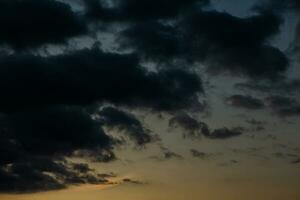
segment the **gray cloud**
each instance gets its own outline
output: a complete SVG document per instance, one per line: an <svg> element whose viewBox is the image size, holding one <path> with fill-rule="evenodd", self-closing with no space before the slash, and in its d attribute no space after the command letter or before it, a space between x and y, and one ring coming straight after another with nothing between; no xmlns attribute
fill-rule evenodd
<svg viewBox="0 0 300 200"><path fill-rule="evenodd" d="M264 108L264 102L259 99L254 98L250 96L238 95L233 95L225 99L225 103L231 106L239 108L243 108L251 110L255 110Z"/></svg>
<svg viewBox="0 0 300 200"><path fill-rule="evenodd" d="M151 142L155 139L154 138L151 134L150 130L145 128L139 120L133 115L125 112L116 108L110 107L105 107L99 112L98 113L100 122L104 125L111 128L116 128L120 131L124 131L128 136L131 140L132 138L136 144L141 146Z"/></svg>

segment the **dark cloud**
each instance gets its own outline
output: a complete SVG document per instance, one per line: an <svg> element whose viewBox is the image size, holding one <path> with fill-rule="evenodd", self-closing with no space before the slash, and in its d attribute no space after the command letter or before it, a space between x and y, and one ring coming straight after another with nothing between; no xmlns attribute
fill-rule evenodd
<svg viewBox="0 0 300 200"><path fill-rule="evenodd" d="M0 44L9 45L15 49L34 48L46 44L61 44L66 42L69 38L87 33L87 27L83 19L82 19L72 11L70 6L55 0L42 0L38 1L32 0L2 0L0 3L0 23L1 27L0 38Z"/></svg>
<svg viewBox="0 0 300 200"><path fill-rule="evenodd" d="M296 99L290 97L278 96L270 96L265 99L265 100L268 106L271 108L274 113L282 117L287 117L296 116L300 115L300 105Z"/></svg>
<svg viewBox="0 0 300 200"><path fill-rule="evenodd" d="M101 2L98 0L84 0L86 7L86 14L89 18L102 20L107 21L138 21L149 20L168 19L175 18L186 11L191 9L194 7L201 7L209 4L209 0L172 0L174 1L166 0L146 0L142 1L134 0L122 0L116 1L114 6L112 8L105 5L105 2Z"/></svg>
<svg viewBox="0 0 300 200"><path fill-rule="evenodd" d="M153 156L149 158L151 158L156 160L161 161L172 159L183 159L183 156L175 152L174 152L168 148L162 145L161 147L160 145L160 149L162 153L162 155L158 156Z"/></svg>
<svg viewBox="0 0 300 200"><path fill-rule="evenodd" d="M157 110L166 110L181 109L194 106L201 106L197 96L203 92L201 81L199 77L194 73L178 69L164 70L157 72L149 72L145 69L139 66L138 60L134 54L122 55L102 52L97 47L70 52L62 55L46 57L47 58L28 54L19 54L8 56L4 56L0 58L0 87L3 97L0 101L0 111L10 111L33 107L40 105L56 104L83 105L99 102L108 101L117 104L138 107L145 107Z"/></svg>
<svg viewBox="0 0 300 200"><path fill-rule="evenodd" d="M70 164L62 158L66 156L71 156L74 151L81 150L94 151L97 149L110 152L114 143L112 139L104 133L99 123L93 120L89 114L84 109L79 107L57 106L49 106L51 107L39 108L6 114L2 114L0 122L1 126L0 136L1 140L0 167L0 191L5 192L31 192L64 188L71 184L98 183L104 183L108 181L94 174L86 164Z"/></svg>
<svg viewBox="0 0 300 200"><path fill-rule="evenodd" d="M146 0L142 2L138 0L128 0L124 1L120 1L120 8L122 13L125 17L132 18L135 20L139 20L158 19L170 18L178 16L180 13L185 11L186 9L197 6L207 5L209 2L209 0L172 0L174 1L166 0Z"/></svg>
<svg viewBox="0 0 300 200"><path fill-rule="evenodd" d="M119 22L130 21L127 29L122 32L117 41L121 49L134 49L144 58L151 61L170 64L175 60L182 60L190 64L199 61L206 64L209 72L214 73L219 73L228 72L236 75L249 76L253 78L276 78L282 75L286 70L288 65L288 61L285 55L278 49L270 45L269 41L271 37L278 33L282 21L280 17L274 12L264 10L252 16L245 18L241 18L222 12L212 10L208 11L201 9L203 5L209 5L209 1L205 0L194 0L184 1L180 0L172 1L166 0L158 1L148 0L144 1L130 0L120 1L110 8L96 0L85 0L87 11L87 16L105 21L109 20Z"/></svg>
<svg viewBox="0 0 300 200"><path fill-rule="evenodd" d="M121 48L132 48L141 54L144 58L162 62L176 60L183 60L191 62L199 61L207 65L207 70L212 73L220 73L227 72L237 75L245 75L254 78L268 78L272 79L277 77L284 73L288 65L288 61L284 54L278 49L269 45L268 42L269 38L278 33L281 22L281 20L276 14L269 12L264 12L248 18L239 18L226 13L214 11L202 11L200 10L183 17L174 23L166 23L158 21L149 21L136 23L123 31L120 40Z"/></svg>
<svg viewBox="0 0 300 200"><path fill-rule="evenodd" d="M205 160L210 158L212 155L204 152L200 152L200 151L194 149L190 149L190 152L192 156L197 158Z"/></svg>
<svg viewBox="0 0 300 200"><path fill-rule="evenodd" d="M295 32L295 36L294 40L291 44L289 48L293 50L294 54L295 52L299 54L299 50L300 30L300 4L298 0L268 0L268 1L261 4L257 4L259 5L257 6L258 10L271 10L278 13L279 14L284 15L287 13L293 12L294 14L298 15L298 23Z"/></svg>
<svg viewBox="0 0 300 200"><path fill-rule="evenodd" d="M31 192L64 188L68 185L90 183L95 184L108 182L107 176L100 175L86 164L70 163L63 158L72 156L81 157L96 162L110 162L116 159L113 148L117 141L106 134L102 126L115 127L123 131L140 146L153 140L152 135L135 116L117 108L144 109L174 113L191 110L203 111L204 107L199 98L204 94L201 79L195 69L186 67L199 62L205 65L208 72L219 73L223 72L255 78L275 79L286 71L288 62L284 54L279 50L269 44L269 39L278 32L281 21L280 17L272 12L262 11L251 17L239 18L226 13L210 10L204 11L203 6L209 4L209 0L147 0L143 1L133 0L119 1L113 6L106 5L103 1L91 0L83 0L86 13L77 13L71 9L71 1L45 0L2 0L0 4L0 23L2 27L0 34L0 45L14 49L15 51L0 54L0 192ZM115 22L121 25L125 30L120 33L116 31L111 33L122 50L129 49L134 53L125 54L104 52L95 46L89 49L63 51L57 55L42 55L37 54L39 48L49 44L59 44L66 45L69 39L79 36L95 35L100 29L87 28L98 22L106 22L106 27L112 27ZM181 127L192 135L196 136L203 135L210 139L227 139L242 134L242 128L224 128L211 131L205 123L197 121L188 115L182 114L170 119L170 126ZM263 108L263 104L258 100L246 96L238 98L238 105L251 109ZM182 156L163 147L161 159L182 158ZM290 115L295 114L295 107L281 107L280 112ZM141 65L145 59L154 64L156 69L151 71ZM108 103L117 107L105 107L97 113L98 107L104 103ZM194 156L204 156L201 152L193 151ZM128 178L127 182L134 182Z"/></svg>
<svg viewBox="0 0 300 200"><path fill-rule="evenodd" d="M239 136L243 133L241 129L241 128L237 127L239 128L231 128L233 129L224 128L216 129L207 135L205 136L211 139L226 139L234 137Z"/></svg>
<svg viewBox="0 0 300 200"><path fill-rule="evenodd" d="M293 164L299 164L300 163L300 159L298 159L291 162Z"/></svg>
<svg viewBox="0 0 300 200"><path fill-rule="evenodd" d="M279 115L285 117L299 116L300 114L300 106L299 104L297 105L292 106L284 108L283 108L280 110L278 112Z"/></svg>
<svg viewBox="0 0 300 200"><path fill-rule="evenodd" d="M125 183L129 183L138 185L142 185L146 183L136 180L135 180L128 178L124 178L122 181Z"/></svg>
<svg viewBox="0 0 300 200"><path fill-rule="evenodd" d="M291 94L289 95L297 94L299 93L300 85L300 80L296 80L283 80L275 82L258 82L250 81L252 82L241 83L235 84L235 88L248 92L249 91L255 91L265 93L270 93L275 94L273 93L280 94Z"/></svg>
<svg viewBox="0 0 300 200"><path fill-rule="evenodd" d="M257 126L261 126L266 124L266 122L258 120L251 118L253 119L247 119L246 122L251 125Z"/></svg>
<svg viewBox="0 0 300 200"><path fill-rule="evenodd" d="M226 128L216 129L212 131L210 129L206 123L202 122L200 122L186 114L180 114L170 119L169 124L170 127L174 127L175 128L180 127L184 129L186 131L188 131L188 136L196 137L200 137L202 135L210 139L225 139L241 135L244 130L243 128L239 127L230 129Z"/></svg>
<svg viewBox="0 0 300 200"><path fill-rule="evenodd" d="M223 162L218 164L218 166L222 167L226 167L234 165L236 165L240 162L237 160L227 160L229 161L225 161Z"/></svg>
<svg viewBox="0 0 300 200"><path fill-rule="evenodd" d="M247 123L252 126L251 127L249 130L250 131L260 131L265 130L265 126L267 123L267 122L254 119L247 119L246 122Z"/></svg>
<svg viewBox="0 0 300 200"><path fill-rule="evenodd" d="M89 165L84 163L77 163L73 164L73 169L77 171L78 172L82 173L86 173L92 171L92 169L90 169Z"/></svg>
<svg viewBox="0 0 300 200"><path fill-rule="evenodd" d="M291 105L296 104L296 100L292 98L288 97L280 96L270 96L265 99L268 105L275 109L280 108L286 107Z"/></svg>
<svg viewBox="0 0 300 200"><path fill-rule="evenodd" d="M198 121L187 114L185 113L182 113L178 114L169 120L169 127L176 128L181 127L179 128L183 128L186 132L187 130L187 136L192 137L200 137L202 134L206 135L209 131L207 124Z"/></svg>
<svg viewBox="0 0 300 200"><path fill-rule="evenodd" d="M164 151L164 158L167 159L175 158L179 159L183 159L184 158L180 155L174 152L170 151L166 151L165 153Z"/></svg>
<svg viewBox="0 0 300 200"><path fill-rule="evenodd" d="M121 46L135 49L139 54L152 60L165 60L182 59L186 61L198 61L206 63L209 72L220 73L226 71L234 74L245 75L252 77L274 78L286 71L288 62L283 53L279 50L269 45L268 40L279 31L281 21L278 16L270 12L263 12L247 18L239 18L226 13L214 11L202 11L202 5L209 5L209 0L190 0L186 1L180 0L173 1L165 0L152 0L142 1L132 0L120 1L111 7L99 0L84 0L86 11L86 17L72 11L69 5L55 0L29 1L5 0L1 2L0 22L5 29L0 34L0 43L9 45L16 49L31 48L37 47L47 44L65 43L68 39L75 36L88 34L87 27L91 19L102 21L112 21L121 22L125 20L134 22L123 33L119 41ZM171 22L162 22L161 19L175 19Z"/></svg>
<svg viewBox="0 0 300 200"><path fill-rule="evenodd" d="M112 151L109 149L98 148L96 149L88 149L75 151L72 155L72 156L80 158L84 158L89 160L92 162L102 162L106 163L111 162L117 160L117 158L113 151ZM114 140L113 142L115 145L120 143L118 141Z"/></svg>
<svg viewBox="0 0 300 200"><path fill-rule="evenodd" d="M225 103L231 106L239 108L243 108L251 110L255 110L264 108L264 102L259 99L254 98L250 96L238 95L233 95L225 99Z"/></svg>
<svg viewBox="0 0 300 200"><path fill-rule="evenodd" d="M116 109L105 109L100 112L105 118L102 124L90 115L96 112L97 104L107 102L132 108L145 108L157 111L170 111L203 106L199 101L199 95L203 92L201 80L198 75L190 71L177 69L167 69L151 72L139 65L139 60L135 54L126 54L104 53L96 47L92 48L66 52L60 55L44 57L27 53L17 53L9 55L1 55L0 62L0 88L2 92L2 97L0 101L0 129L1 146L0 159L1 175L4 181L0 186L2 191L15 192L25 192L64 188L71 184L98 183L106 181L96 176L85 166L78 166L73 169L75 174L62 175L59 171L41 169L35 163L34 158L42 156L54 162L57 156L78 156L96 162L109 162L117 159L111 149L117 142L103 132L102 125L118 126L127 131L132 138L140 145L150 142L152 138L149 133L136 118L129 114ZM8 165L19 166L25 163L28 168L28 174L14 171L10 172L5 171ZM59 180L45 172L59 176ZM33 182L37 183L29 185Z"/></svg>
<svg viewBox="0 0 300 200"><path fill-rule="evenodd" d="M103 1L97 0L83 0L84 5L85 9L85 14L87 18L93 21L95 20L108 21L117 20L117 19L119 15L118 11L116 9L112 9L105 7Z"/></svg>
<svg viewBox="0 0 300 200"><path fill-rule="evenodd" d="M300 8L300 4L298 0L266 0L268 1L263 1L258 3L255 7L255 9L262 10L273 10L279 12L284 12L288 10L299 10Z"/></svg>
<svg viewBox="0 0 300 200"><path fill-rule="evenodd" d="M23 193L29 193L47 190L51 190L62 189L70 185L74 185L87 183L94 184L99 184L108 183L108 180L104 179L101 175L98 175L89 171L82 171L78 172L78 169L72 166L84 165L86 164L73 164L68 162L64 160L59 160L55 161L47 157L32 157L28 160L24 160L4 166L1 166L0 171L0 192Z"/></svg>
<svg viewBox="0 0 300 200"><path fill-rule="evenodd" d="M111 128L116 128L120 131L124 131L128 136L130 139L134 140L137 145L144 145L150 142L154 139L152 135L151 136L151 131L145 128L141 122L133 115L125 112L116 108L110 107L106 107L101 110L101 111L97 113L99 115L99 119L103 125L104 125Z"/></svg>
<svg viewBox="0 0 300 200"><path fill-rule="evenodd" d="M23 169L26 170L26 173L18 171L17 172L18 168L13 170L17 170L10 173L2 169L0 171L1 182L0 183L0 191L5 192L31 192L41 190L47 190L60 189L64 188L64 185L55 180L54 178L41 172L34 170L26 168L23 165Z"/></svg>
<svg viewBox="0 0 300 200"><path fill-rule="evenodd" d="M57 106L52 106L52 107L36 109L28 111L2 115L0 120L1 124L1 133L0 131L1 143L0 164L7 164L15 162L27 156L47 156L51 157L57 155L70 155L73 151L81 149L92 149L97 148L109 150L114 141L104 133L99 124L93 120L87 112L80 108Z"/></svg>
<svg viewBox="0 0 300 200"><path fill-rule="evenodd" d="M137 23L131 26L127 29L123 31L121 36L119 39L121 49L133 49L140 53L140 56L148 60L152 60L161 62L165 60L169 61L175 58L184 58L187 50L182 44L184 38L180 38L181 34L177 32L175 25L169 25L156 21L146 21Z"/></svg>
<svg viewBox="0 0 300 200"><path fill-rule="evenodd" d="M228 98L225 102L236 107L244 107L250 109L259 109L265 107L270 108L273 112L279 116L284 117L298 116L300 113L300 105L298 101L295 97L297 96L299 92L300 82L297 80L293 80L289 81L281 81L277 83L272 84L268 83L256 83L252 82L237 84L236 87L245 91L257 91L271 95L264 99L264 102L258 99L247 96L236 95ZM252 99L250 102L250 98Z"/></svg>
<svg viewBox="0 0 300 200"><path fill-rule="evenodd" d="M11 114L6 117L7 125L6 130L12 132L17 142L21 145L24 150L33 154L42 154L51 155L57 153L70 153L75 150L80 149L89 149L97 147L105 148L110 146L112 140L104 133L99 124L92 120L89 114L80 108L62 107L55 107L43 108L29 111Z"/></svg>
<svg viewBox="0 0 300 200"><path fill-rule="evenodd" d="M192 49L196 49L196 56L206 60L210 66L209 71L217 72L226 70L234 74L238 74L247 75L251 77L274 77L285 70L287 65L287 60L282 52L271 46L269 46L267 40L279 31L280 19L274 13L263 13L247 18L240 18L232 16L226 13L212 11L210 12L200 12L190 16L183 23L184 30L187 34L188 42L192 43Z"/></svg>

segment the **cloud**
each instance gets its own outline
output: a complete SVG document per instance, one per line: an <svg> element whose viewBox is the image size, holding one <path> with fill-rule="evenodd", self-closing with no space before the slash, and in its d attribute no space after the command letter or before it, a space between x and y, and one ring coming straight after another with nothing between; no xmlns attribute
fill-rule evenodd
<svg viewBox="0 0 300 200"><path fill-rule="evenodd" d="M16 162L23 159L24 157L39 156L45 156L51 158L58 155L62 156L69 155L74 151L83 149L90 150L95 149L110 150L114 141L108 136L104 132L99 124L93 120L90 116L84 109L75 107L55 106L44 108L39 108L28 111L2 115L0 120L1 126L1 143L0 164L7 164Z"/></svg>
<svg viewBox="0 0 300 200"><path fill-rule="evenodd" d="M205 133L209 132L207 124L198 121L187 114L185 113L180 113L170 119L169 122L169 127L176 128L181 127L179 128L183 128L186 132L187 130L187 136L192 137L200 137L203 133L205 136Z"/></svg>
<svg viewBox="0 0 300 200"><path fill-rule="evenodd" d="M86 8L86 14L89 18L101 20L106 21L142 21L147 20L170 19L175 18L186 11L191 9L194 7L201 7L209 4L209 0L175 0L171 1L167 0L144 0L143 2L136 0L120 0L115 3L113 8L107 7L104 2L101 2L97 0L84 0Z"/></svg>
<svg viewBox="0 0 300 200"><path fill-rule="evenodd" d="M88 164L80 163L77 163L73 164L73 169L77 171L78 172L82 173L86 173L92 171L92 169L90 169Z"/></svg>
<svg viewBox="0 0 300 200"><path fill-rule="evenodd" d="M60 189L64 188L64 185L55 180L54 178L48 175L46 175L41 172L32 170L31 168L27 168L23 166L22 166L25 171L26 169L26 173L21 171L17 171L20 169L13 169L12 173L7 172L1 169L0 172L1 181L0 184L0 191L5 192L32 192L38 190L49 190Z"/></svg>
<svg viewBox="0 0 300 200"><path fill-rule="evenodd" d="M176 60L181 60L185 62L189 65L199 62L204 63L207 67L207 71L213 74L217 74L228 73L239 76L246 76L251 78L270 79L274 79L282 76L287 69L289 63L284 53L274 46L270 45L269 40L279 32L282 20L279 14L270 10L260 10L252 16L244 18L240 18L226 13L213 10L201 9L209 4L209 0L192 0L186 1L178 0L170 2L166 0L159 1L155 0L147 0L142 2L135 0L129 0L119 1L112 6L108 6L96 0L85 0L87 16L93 21L115 22L125 24L126 29L120 33L115 34L118 38L117 43L122 50L125 49L135 50L143 58L164 65L168 66Z"/></svg>
<svg viewBox="0 0 300 200"><path fill-rule="evenodd" d="M225 103L229 105L234 107L247 109L252 110L256 110L264 108L264 104L263 101L260 100L252 97L251 96L237 95L233 95L225 99Z"/></svg>
<svg viewBox="0 0 300 200"><path fill-rule="evenodd" d="M291 44L290 50L291 48L294 52L299 53L299 49L300 31L300 21L299 16L300 18L300 4L298 0L268 0L266 3L260 4L257 5L258 10L271 10L274 12L276 12L281 15L284 15L291 12L297 15L298 15L298 23L295 32L295 36L294 40Z"/></svg>
<svg viewBox="0 0 300 200"><path fill-rule="evenodd" d="M272 112L281 117L287 117L298 116L300 113L300 105L298 101L295 97L298 93L299 83L299 80L289 81L284 82L274 83L274 85L264 84L247 83L241 84L235 86L242 89L258 91L260 92L269 94L269 96L264 99L264 101L254 98L250 96L238 95L234 95L227 98L225 102L229 105L240 108L252 109L253 110L264 108L271 108Z"/></svg>
<svg viewBox="0 0 300 200"><path fill-rule="evenodd" d="M165 151L164 154L164 159L170 159L174 158L179 159L183 159L183 156L180 155L174 152L170 151Z"/></svg>
<svg viewBox="0 0 300 200"><path fill-rule="evenodd" d="M265 99L265 100L267 104L272 110L274 113L281 117L289 117L296 116L300 115L300 105L297 100L291 97L277 96L270 96Z"/></svg>
<svg viewBox="0 0 300 200"><path fill-rule="evenodd" d="M288 97L280 96L270 96L265 99L267 104L271 107L275 109L280 108L286 107L291 105L296 104L296 100L292 98Z"/></svg>
<svg viewBox="0 0 300 200"><path fill-rule="evenodd" d="M124 178L122 181L125 183L129 183L138 185L142 185L146 183L136 180L135 180L128 178Z"/></svg>
<svg viewBox="0 0 300 200"><path fill-rule="evenodd" d="M247 123L252 126L251 127L249 130L250 131L260 131L265 130L265 126L267 123L267 122L254 119L246 119L246 123Z"/></svg>
<svg viewBox="0 0 300 200"><path fill-rule="evenodd" d="M2 0L0 3L0 23L1 27L0 40L0 44L8 45L17 50L40 47L45 44L63 44L67 42L69 38L81 35L87 34L88 30L86 24L83 19L72 11L70 6L61 2L54 0L42 0L38 1L32 0Z"/></svg>
<svg viewBox="0 0 300 200"><path fill-rule="evenodd" d="M78 172L78 169L73 166L83 165L85 164L76 164L70 163L64 160L53 160L47 157L31 157L30 159L21 161L4 166L1 166L0 171L0 192L21 193L29 193L42 191L47 190L52 190L63 189L69 185L86 184L84 183L97 184L101 184L108 183L108 179L105 179L101 176L89 171L82 171Z"/></svg>
<svg viewBox="0 0 300 200"><path fill-rule="evenodd" d="M107 21L116 20L116 19L118 16L118 14L115 9L110 9L104 6L102 2L98 0L83 0L84 5L85 9L85 17L86 17L92 21L99 20L103 21Z"/></svg>
<svg viewBox="0 0 300 200"><path fill-rule="evenodd" d="M87 159L92 162L101 162L106 163L111 162L117 160L117 158L114 152L110 149L96 148L98 149L90 149L78 150L73 152L72 156L76 158L82 158ZM113 143L113 145L119 144L119 141L116 141L114 138Z"/></svg>
<svg viewBox="0 0 300 200"><path fill-rule="evenodd" d="M132 18L135 20L142 20L157 19L172 18L178 16L180 13L189 8L197 6L206 5L209 3L209 0L175 0L171 2L168 0L146 0L142 2L137 0L127 0L125 1L121 1L120 5L121 13L126 17L127 15L129 19Z"/></svg>
<svg viewBox="0 0 300 200"><path fill-rule="evenodd" d="M160 149L162 153L161 155L157 156L151 156L148 158L154 159L158 161L163 161L171 159L183 159L185 158L181 155L175 152L174 152L168 148L162 145L161 144Z"/></svg>
<svg viewBox="0 0 300 200"><path fill-rule="evenodd" d="M120 105L148 108L155 110L165 110L181 109L194 106L202 106L197 97L203 92L201 80L196 74L185 70L176 69L164 70L157 72L150 72L140 66L139 61L135 54L124 54L104 53L96 47L93 48L74 51L56 56L42 57L29 54L16 54L9 56L4 56L0 58L0 87L3 97L0 101L0 110L9 112L11 111L52 104L81 105L86 105L97 102L107 101Z"/></svg>
<svg viewBox="0 0 300 200"><path fill-rule="evenodd" d="M188 115L184 113L183 114L181 113L174 117L169 120L169 126L175 128L181 127L182 128L186 131L188 131L188 136L197 137L205 136L206 138L213 139L226 139L241 135L244 130L243 128L239 127L229 129L225 127L220 129L210 130L210 129L206 123L197 121L197 120Z"/></svg>
<svg viewBox="0 0 300 200"><path fill-rule="evenodd" d="M300 163L300 159L298 159L291 162L293 164L299 164Z"/></svg>
<svg viewBox="0 0 300 200"><path fill-rule="evenodd" d="M226 139L234 137L239 136L243 133L242 132L241 128L235 128L229 129L225 127L224 128L216 129L210 133L210 134L205 137L207 137L211 139Z"/></svg>
<svg viewBox="0 0 300 200"><path fill-rule="evenodd" d="M21 111L8 114L2 114L0 121L1 125L1 131L0 136L1 140L0 167L0 191L5 192L33 192L46 190L61 189L73 184L79 184L90 183L94 184L103 183L108 182L101 177L99 177L85 164L71 164L62 158L72 156L73 152L80 150L93 151L99 150L111 152L114 142L111 138L104 133L99 123L93 120L89 114L84 109L79 107L59 106L49 106L51 107L36 108L29 111Z"/></svg>
<svg viewBox="0 0 300 200"><path fill-rule="evenodd" d="M268 39L278 33L281 22L281 19L276 14L269 12L265 12L246 18L239 18L226 13L215 11L203 11L199 10L184 16L173 23L165 23L158 21L145 21L135 23L122 32L119 40L121 49L134 49L145 59L163 62L167 61L171 62L175 60L183 60L189 63L200 62L206 64L208 72L212 74L228 73L240 76L247 76L251 78L274 79L282 75L286 70L288 66L288 60L282 52L268 43Z"/></svg>
<svg viewBox="0 0 300 200"><path fill-rule="evenodd" d="M222 12L202 8L210 4L208 0L147 0L143 1L133 0L123 0L109 6L98 0L83 0L85 8L84 12L77 12L71 7L72 1L44 0L2 0L0 4L0 24L3 29L0 33L0 46L5 51L0 53L0 192L30 192L64 188L71 184L98 183L107 183L106 178L99 175L86 164L76 164L67 162L64 158L72 156L84 157L96 162L111 162L117 158L112 149L117 142L105 133L102 126L115 127L123 131L140 146L153 140L150 133L135 116L120 109L145 109L156 112L179 113L183 111L202 111L206 107L201 101L205 93L198 71L191 67L199 63L204 64L207 72L219 74L226 73L256 79L274 79L280 77L288 68L288 60L282 52L269 43L269 39L278 33L282 20L276 13L261 11L249 17L241 18ZM88 28L98 22L105 22L108 28L116 25L122 28L120 33L115 30L110 33L116 39L117 51L105 52L95 45L91 48L65 50L56 55L39 55L39 50L46 45L59 44L65 47L69 40L75 37L99 34L99 28ZM202 135L210 139L226 139L243 134L240 128L224 128L212 130L203 122L194 119L189 115L179 114L170 119L170 126L181 127L191 135L197 136ZM259 100L245 96L239 96L234 104L251 109L258 109L264 106ZM183 157L167 149L163 149L162 159L181 158ZM280 107L283 115L295 115L295 107ZM145 60L155 65L155 70L150 70L143 66ZM107 103L114 106L104 108L97 113L98 107ZM133 53L119 53L125 49ZM96 112L99 118L92 118Z"/></svg>
<svg viewBox="0 0 300 200"><path fill-rule="evenodd" d="M279 12L285 12L289 10L296 10L296 11L300 9L300 4L298 0L270 0L257 4L255 8L257 9L266 10L271 10Z"/></svg>
<svg viewBox="0 0 300 200"><path fill-rule="evenodd" d="M2 92L2 97L0 101L0 111L1 145L0 160L1 176L4 182L0 184L0 190L6 192L29 192L64 188L71 184L102 183L104 180L87 172L82 174L84 166L74 169L80 176L74 175L62 176L58 171L40 169L34 162L35 157L44 157L50 161L55 162L57 156L63 157L74 156L84 157L96 162L110 162L116 159L112 149L116 142L103 131L102 124L92 118L91 114L95 113L98 104L107 102L120 106L170 112L176 110L197 108L202 106L199 97L203 92L201 79L196 73L183 69L167 69L151 72L141 66L137 54L127 54L105 53L96 46L90 49L72 50L59 55L45 57L27 52L19 52L8 55L3 53L0 58L0 88ZM146 129L130 115L121 111L111 112L107 109L104 113L112 126L115 122L130 131L130 135L140 145L147 143L152 139ZM29 174L17 171L6 171L9 166L21 166L25 163ZM59 181L53 174L60 177Z"/></svg>
<svg viewBox="0 0 300 200"><path fill-rule="evenodd" d="M89 149L98 147L103 148L108 148L111 144L111 139L104 133L99 124L92 120L89 114L80 108L76 108L60 106L54 106L46 108L36 109L29 111L10 114L4 119L7 123L7 127L1 127L6 129L9 133L13 134L17 142L21 145L24 150L33 154L50 155L60 153L70 153L75 150L80 149Z"/></svg>
<svg viewBox="0 0 300 200"><path fill-rule="evenodd" d="M274 82L261 82L253 81L242 83L235 84L235 88L248 92L249 91L255 91L264 93L279 94L291 94L289 95L297 94L300 88L300 80L296 79L294 80L281 80Z"/></svg>
<svg viewBox="0 0 300 200"><path fill-rule="evenodd" d="M131 139L138 145L144 145L151 142L154 138L153 137L150 133L151 131L145 128L139 120L133 115L125 112L116 108L110 107L106 107L101 110L101 111L97 113L99 116L99 121L105 126L112 128L116 128L120 131L124 131L128 136Z"/></svg>
<svg viewBox="0 0 300 200"><path fill-rule="evenodd" d="M192 156L203 160L209 159L212 155L204 152L200 152L200 151L194 149L190 149L190 152Z"/></svg>
<svg viewBox="0 0 300 200"><path fill-rule="evenodd" d="M251 118L253 119L247 119L246 122L251 125L256 126L261 126L266 124L266 122L258 120Z"/></svg>

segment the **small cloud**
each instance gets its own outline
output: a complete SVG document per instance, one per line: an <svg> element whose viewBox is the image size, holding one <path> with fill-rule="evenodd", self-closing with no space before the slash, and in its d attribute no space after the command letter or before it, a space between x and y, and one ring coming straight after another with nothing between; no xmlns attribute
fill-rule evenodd
<svg viewBox="0 0 300 200"><path fill-rule="evenodd" d="M206 153L205 152L201 152L197 150L193 149L190 149L190 152L192 155L194 157L205 160L210 158L214 155Z"/></svg>
<svg viewBox="0 0 300 200"><path fill-rule="evenodd" d="M224 128L216 129L210 133L210 134L206 136L211 139L226 139L234 137L239 136L242 134L243 128L238 127L236 128L229 129L225 127Z"/></svg>
<svg viewBox="0 0 300 200"><path fill-rule="evenodd" d="M142 146L153 141L154 137L150 134L151 131L147 129L143 126L141 121L137 119L134 115L113 107L106 107L97 113L98 117L98 121L105 126L118 129L120 131L122 131L139 146Z"/></svg>
<svg viewBox="0 0 300 200"><path fill-rule="evenodd" d="M296 99L290 97L278 96L270 96L265 99L267 105L271 108L274 113L281 117L286 117L299 116L300 114L300 105Z"/></svg>
<svg viewBox="0 0 300 200"><path fill-rule="evenodd" d="M298 159L291 162L293 164L300 164L300 159Z"/></svg>
<svg viewBox="0 0 300 200"><path fill-rule="evenodd" d="M141 181L135 180L129 178L125 178L121 181L123 181L123 183L128 183L138 185L143 185L147 183Z"/></svg>
<svg viewBox="0 0 300 200"><path fill-rule="evenodd" d="M264 108L264 103L260 99L254 98L250 96L238 95L233 95L225 99L225 103L228 105L238 108L242 108L250 110L256 110Z"/></svg>

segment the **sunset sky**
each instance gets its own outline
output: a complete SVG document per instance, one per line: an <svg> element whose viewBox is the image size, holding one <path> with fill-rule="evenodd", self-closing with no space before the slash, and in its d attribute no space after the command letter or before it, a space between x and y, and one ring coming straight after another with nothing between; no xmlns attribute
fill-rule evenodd
<svg viewBox="0 0 300 200"><path fill-rule="evenodd" d="M212 200L300 200L300 193L300 1L296 0L67 0L0 0L0 200Z"/></svg>

